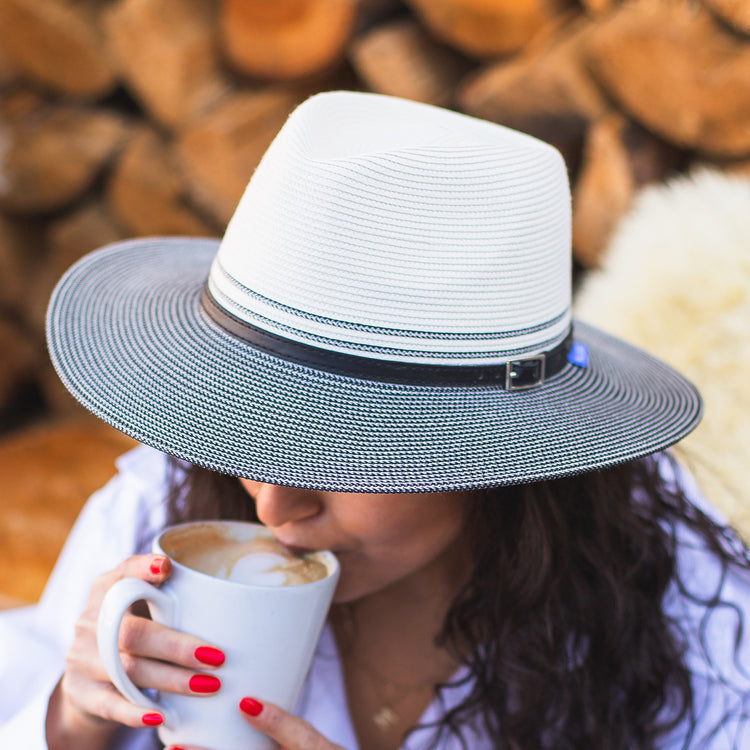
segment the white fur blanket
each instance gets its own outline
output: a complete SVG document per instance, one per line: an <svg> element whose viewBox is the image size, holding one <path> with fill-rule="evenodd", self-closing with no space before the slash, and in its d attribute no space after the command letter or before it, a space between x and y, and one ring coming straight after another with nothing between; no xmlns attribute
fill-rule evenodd
<svg viewBox="0 0 750 750"><path fill-rule="evenodd" d="M750 179L705 169L661 185L645 188L637 197L630 211L618 226L606 252L601 269L587 275L574 298L575 315L656 355L689 377L701 391L706 404L702 424L675 448L684 464L692 471L706 495L725 515L746 540L750 539Z"/></svg>

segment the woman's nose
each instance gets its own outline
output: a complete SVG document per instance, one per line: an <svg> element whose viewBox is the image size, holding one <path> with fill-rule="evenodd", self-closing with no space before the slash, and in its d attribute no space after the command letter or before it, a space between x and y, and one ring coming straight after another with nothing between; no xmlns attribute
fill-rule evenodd
<svg viewBox="0 0 750 750"><path fill-rule="evenodd" d="M317 515L322 508L322 502L320 496L315 491L270 484L263 484L254 489L253 494L255 501L257 514L260 521L268 527L279 527L287 523L303 520Z"/></svg>

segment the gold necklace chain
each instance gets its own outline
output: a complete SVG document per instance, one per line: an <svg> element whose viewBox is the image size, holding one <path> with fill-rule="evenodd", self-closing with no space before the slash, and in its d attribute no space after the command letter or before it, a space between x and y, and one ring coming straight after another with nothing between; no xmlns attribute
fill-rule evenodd
<svg viewBox="0 0 750 750"><path fill-rule="evenodd" d="M354 645L356 640L354 607L349 603L338 608L334 621L334 626L346 645L341 652L348 660L350 665L363 674L370 684L379 705L371 714L371 720L378 729L385 733L393 730L404 720L398 707L407 699L429 688L432 693L438 684L445 680L446 667L440 674L410 685L397 682L386 677L366 659L355 653Z"/></svg>
<svg viewBox="0 0 750 750"><path fill-rule="evenodd" d="M350 662L367 677L373 687L373 691L380 705L372 714L371 718L376 727L383 732L387 732L396 728L401 723L402 718L398 710L399 704L414 695L429 688L433 690L439 681L433 678L422 681L414 685L407 685L392 681L379 674L370 664L361 661L352 657Z"/></svg>

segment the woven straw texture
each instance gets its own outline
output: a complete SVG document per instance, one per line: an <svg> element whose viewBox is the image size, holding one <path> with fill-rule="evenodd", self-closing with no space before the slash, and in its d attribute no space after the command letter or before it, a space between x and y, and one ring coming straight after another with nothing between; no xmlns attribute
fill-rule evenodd
<svg viewBox="0 0 750 750"><path fill-rule="evenodd" d="M214 297L237 317L272 333L330 350L410 362L487 364L551 348L565 338L570 322L570 201L566 170L560 154L548 145L516 131L447 110L388 97L348 92L330 92L310 98L292 114L257 168L225 233L208 286Z"/></svg>
<svg viewBox="0 0 750 750"><path fill-rule="evenodd" d="M172 238L119 243L85 257L61 280L48 310L49 350L63 382L88 409L122 431L165 452L217 470L272 483L351 492L409 492L467 488L530 481L602 467L666 447L688 433L700 419L700 398L690 383L656 359L586 325L576 324L576 339L589 345L589 367L569 365L539 388L516 392L494 387L453 388L386 384L342 377L306 368L254 350L204 317L198 301L219 243L212 240Z"/></svg>

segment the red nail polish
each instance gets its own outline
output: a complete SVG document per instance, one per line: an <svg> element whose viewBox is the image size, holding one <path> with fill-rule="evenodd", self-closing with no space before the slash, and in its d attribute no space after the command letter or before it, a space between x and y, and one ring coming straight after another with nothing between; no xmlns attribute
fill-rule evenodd
<svg viewBox="0 0 750 750"><path fill-rule="evenodd" d="M141 719L143 724L147 726L158 726L162 724L164 720L160 714L156 713L147 713L142 715Z"/></svg>
<svg viewBox="0 0 750 750"><path fill-rule="evenodd" d="M196 659L202 663L212 666L221 666L225 660L225 656L223 652L218 649L211 647L201 646L196 649L194 653Z"/></svg>
<svg viewBox="0 0 750 750"><path fill-rule="evenodd" d="M218 691L221 686L221 683L219 679L213 675L201 674L194 674L189 681L189 686L192 691L196 693L212 693Z"/></svg>
<svg viewBox="0 0 750 750"><path fill-rule="evenodd" d="M150 567L150 572L154 575L160 575L162 571L162 568L164 564L165 560L164 558L156 558L151 562Z"/></svg>
<svg viewBox="0 0 750 750"><path fill-rule="evenodd" d="M257 716L263 711L263 704L253 698L245 697L240 702L240 709L244 712L251 716Z"/></svg>

